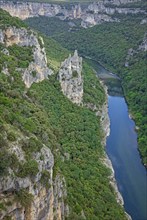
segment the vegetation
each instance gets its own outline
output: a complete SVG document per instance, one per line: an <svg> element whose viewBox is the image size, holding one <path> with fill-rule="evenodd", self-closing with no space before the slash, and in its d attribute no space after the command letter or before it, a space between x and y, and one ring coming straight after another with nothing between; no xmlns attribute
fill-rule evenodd
<svg viewBox="0 0 147 220"><path fill-rule="evenodd" d="M76 31L80 29L81 19L74 19L71 21L67 19L65 20L60 20L57 14L57 17L50 17L42 16L30 18L26 19L25 22L27 24L34 29L38 29L38 23L40 24L39 27L40 32L45 34L49 36L54 36L52 35L60 34L66 32L71 32Z"/></svg>
<svg viewBox="0 0 147 220"><path fill-rule="evenodd" d="M102 159L104 156L104 147L101 145L102 135L99 118L95 116L95 113L85 107L75 105L62 94L59 82L57 80L57 74L50 76L49 79L32 85L30 89L26 89L22 81L20 73L15 70L19 66L17 62L17 52L18 48L14 46L15 52L7 56L1 52L1 56L0 63L2 67L7 62L9 74L7 75L0 71L0 126L4 126L2 131L4 135L1 138L2 151L0 151L1 172L2 175L6 175L10 166L11 151L12 141L14 142L13 138L6 138L11 129L17 136L17 145L21 147L24 152L26 161L22 162L17 161L16 165L13 167L14 175L21 177L21 178L35 176L38 171L38 164L33 158L33 153L40 150L43 144L50 148L55 157L54 176L57 172L64 176L66 180L67 190L67 199L70 209L70 214L68 219L82 220L82 210L87 219L110 219L126 219L123 208L116 202L114 190L109 183L110 170L103 164ZM105 99L104 91L97 78L90 67L85 63L83 68L84 84L84 98L85 102L92 102L99 107L104 103ZM47 48L47 58L53 64L54 62L57 70L61 61L68 56L68 52L52 39L45 39L45 44ZM20 202L23 206L28 207L34 197L25 189L21 189L15 193L15 200ZM43 170L41 181L43 185L50 175ZM68 152L69 159L65 158ZM27 60L27 52L25 55Z"/></svg>
<svg viewBox="0 0 147 220"><path fill-rule="evenodd" d="M14 26L18 28L23 27L27 27L26 24L19 19L18 18L12 19L9 14L9 13L1 9L0 10L0 29L3 29L7 27Z"/></svg>
<svg viewBox="0 0 147 220"><path fill-rule="evenodd" d="M140 51L132 57L130 59L129 63L129 67L125 67L125 63L127 55L129 49L132 48L136 51L139 46L142 43L146 28L145 29L145 24L140 25L141 20L145 18L143 14L133 15L122 15L116 14L113 16L118 18L122 21L118 23L104 23L100 25L95 26L89 29L82 29L78 31L74 32L66 32L62 33L56 29L57 34L53 34L52 37L62 44L65 47L71 50L74 50L78 48L78 50L82 56L87 56L97 61L99 61L107 68L111 71L117 74L121 77L125 96L129 106L133 119L135 119L136 124L139 128L137 132L138 132L138 137L139 149L142 156L143 163L147 165L147 134L147 129L146 124L147 120L146 115L146 56L145 52ZM43 20L39 19L41 23L37 26L34 27L41 31L40 26L44 27ZM143 0L142 2L136 4L142 7L146 4ZM45 34L50 35L50 29L47 30ZM33 17L31 23L33 27Z"/></svg>
<svg viewBox="0 0 147 220"><path fill-rule="evenodd" d="M42 171L41 181L40 179L41 184L43 184L48 190L50 187L49 181L50 177L50 173L46 170Z"/></svg>
<svg viewBox="0 0 147 220"><path fill-rule="evenodd" d="M28 208L26 207L30 207L29 206L33 200L33 195L29 193L28 192L26 189L20 189L19 191L15 193L15 200L21 204L22 206Z"/></svg>

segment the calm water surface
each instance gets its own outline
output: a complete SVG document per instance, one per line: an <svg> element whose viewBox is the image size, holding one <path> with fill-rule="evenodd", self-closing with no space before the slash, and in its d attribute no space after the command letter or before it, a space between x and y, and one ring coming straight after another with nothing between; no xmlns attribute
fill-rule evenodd
<svg viewBox="0 0 147 220"><path fill-rule="evenodd" d="M139 153L137 149L137 135L135 131L135 125L133 121L129 117L128 113L128 109L124 97L109 96L108 100L110 123L111 121L110 131L110 135L107 139L107 153L112 163L113 167L115 171L115 175L119 190L123 196L125 209L131 216L133 220L147 220L147 175L145 167L142 165Z"/></svg>

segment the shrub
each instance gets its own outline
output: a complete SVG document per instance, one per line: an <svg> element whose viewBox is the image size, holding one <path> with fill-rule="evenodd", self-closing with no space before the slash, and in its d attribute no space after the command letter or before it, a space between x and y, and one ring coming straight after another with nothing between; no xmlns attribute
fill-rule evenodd
<svg viewBox="0 0 147 220"><path fill-rule="evenodd" d="M45 171L42 171L42 174L40 182L43 183L41 184L47 188L47 189L50 188L50 183L49 182L50 178L50 174L47 170L43 170Z"/></svg>
<svg viewBox="0 0 147 220"><path fill-rule="evenodd" d="M35 176L37 174L39 170L38 169L38 163L34 160L28 160L30 161L26 161L24 164L20 164L19 166L18 173L16 175L19 177L24 178L28 176Z"/></svg>
<svg viewBox="0 0 147 220"><path fill-rule="evenodd" d="M8 140L11 141L16 141L16 137L15 133L11 132L10 131L7 135Z"/></svg>
<svg viewBox="0 0 147 220"><path fill-rule="evenodd" d="M72 74L73 79L74 78L78 77L78 72L77 71L73 71Z"/></svg>
<svg viewBox="0 0 147 220"><path fill-rule="evenodd" d="M26 152L24 153L29 154L35 152L40 151L40 150L42 147L42 143L35 138L33 137L32 137L28 140L23 140L22 143L22 149Z"/></svg>
<svg viewBox="0 0 147 220"><path fill-rule="evenodd" d="M6 208L4 204L2 203L0 203L0 210L2 210L6 211Z"/></svg>
<svg viewBox="0 0 147 220"><path fill-rule="evenodd" d="M35 77L36 77L36 73L37 75L36 71L32 71L32 76Z"/></svg>
<svg viewBox="0 0 147 220"><path fill-rule="evenodd" d="M26 189L21 189L20 191L16 192L15 196L15 200L20 203L23 207L27 207L31 205L31 203L33 200L33 195L29 193Z"/></svg>

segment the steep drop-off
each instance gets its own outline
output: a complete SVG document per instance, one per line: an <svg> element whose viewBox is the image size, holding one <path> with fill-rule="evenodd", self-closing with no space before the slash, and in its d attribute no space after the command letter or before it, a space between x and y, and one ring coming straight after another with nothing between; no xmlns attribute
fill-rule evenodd
<svg viewBox="0 0 147 220"><path fill-rule="evenodd" d="M26 220L79 219L113 219L117 216L118 219L126 219L124 210L116 200L116 193L110 183L111 171L104 163L105 158L104 147L101 143L105 135L101 126L106 124L99 121L105 121L103 111L106 99L104 89L95 75L93 71L76 53L68 59L67 52L53 40L45 38L44 40L26 27L19 19L13 18L7 13L0 9L1 34L0 51L0 126L1 130L0 139L0 219ZM71 102L70 97L65 96L62 86L62 81L59 77L71 73L72 66L73 82L70 77L70 82L74 84L74 89L80 90L74 79L82 73L83 92L82 97L83 106L79 106L75 103ZM96 112L87 108L88 103L96 107ZM24 79L24 72L28 70L29 82ZM70 60L71 65L65 65ZM97 111L99 111L99 116L95 116ZM31 63L33 68L29 69ZM76 69L77 73L73 73ZM73 92L71 89L71 96Z"/></svg>

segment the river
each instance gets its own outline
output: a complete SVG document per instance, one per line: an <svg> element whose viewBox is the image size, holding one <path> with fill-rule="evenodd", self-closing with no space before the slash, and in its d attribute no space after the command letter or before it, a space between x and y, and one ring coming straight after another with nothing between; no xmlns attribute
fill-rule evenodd
<svg viewBox="0 0 147 220"><path fill-rule="evenodd" d="M111 73L98 63L94 61L89 62L94 62L93 66L97 73L97 74L104 82L108 87L108 94L109 92L108 101L108 110L110 121L110 134L107 139L106 146L106 151L108 156L112 163L113 168L115 172L115 178L117 182L118 188L123 198L125 211L131 216L132 220L147 220L147 176L146 170L141 161L140 155L138 151L137 138L137 134L135 130L135 125L134 121L130 119L127 105L122 91L121 86L120 80Z"/></svg>
<svg viewBox="0 0 147 220"><path fill-rule="evenodd" d="M135 126L134 121L129 118L128 109L124 97L114 96L109 96L108 100L110 124L110 135L107 139L106 149L108 156L112 162L113 168L115 172L115 177L117 182L118 188L123 197L124 201L124 206L127 213L131 216L133 220L147 220L147 181L146 170L144 166L142 165L139 153L137 149L137 135L135 131Z"/></svg>

